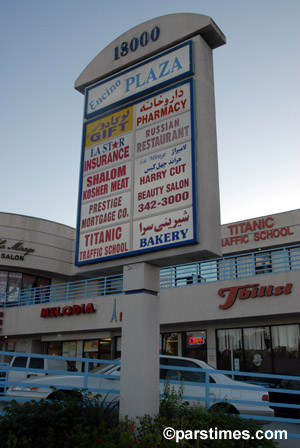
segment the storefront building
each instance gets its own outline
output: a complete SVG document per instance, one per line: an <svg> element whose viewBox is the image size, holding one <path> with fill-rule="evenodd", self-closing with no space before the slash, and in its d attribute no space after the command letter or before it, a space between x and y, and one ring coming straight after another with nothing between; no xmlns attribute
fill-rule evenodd
<svg viewBox="0 0 300 448"><path fill-rule="evenodd" d="M300 348L300 283L299 279L300 259L300 209L221 226L223 257L196 261L192 263L161 268L160 287L160 353L203 359L217 368L266 373L300 374L299 352ZM106 359L113 359L121 355L123 310L122 273L98 277L96 272L89 278L75 276L74 260L75 238L75 229L48 221L16 215L0 213L1 240L0 245L1 350L16 351Z"/></svg>

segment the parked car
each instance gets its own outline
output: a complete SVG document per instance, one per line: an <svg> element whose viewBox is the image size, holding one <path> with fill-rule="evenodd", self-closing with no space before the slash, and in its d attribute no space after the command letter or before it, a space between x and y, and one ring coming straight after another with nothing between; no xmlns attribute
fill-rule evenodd
<svg viewBox="0 0 300 448"><path fill-rule="evenodd" d="M67 371L68 367L67 361L54 358L46 358L42 355L38 356L32 356L29 354L25 356L17 355L12 357L9 368L8 373L7 380L11 382L18 382L28 378L47 375L42 370ZM12 370L15 368L21 369L23 370Z"/></svg>
<svg viewBox="0 0 300 448"><path fill-rule="evenodd" d="M271 403L277 403L286 405L287 406L271 405L275 412L275 416L281 417L294 418L300 419L300 407L298 408L291 407L291 405L296 405L300 406L300 381L293 379L281 378L283 379L278 379L270 381L270 388L279 390L277 391L273 390L269 391L269 398Z"/></svg>
<svg viewBox="0 0 300 448"><path fill-rule="evenodd" d="M210 406L221 406L225 402L229 403L231 412L252 415L259 415L263 417L272 417L275 413L268 405L269 396L267 390L257 386L233 380L227 376L219 373L215 369L209 376L210 388ZM160 364L166 368L160 368L160 392L163 393L165 380L169 382L177 391L182 383L184 387L184 395L196 398L187 400L190 405L198 403L205 405L205 373L202 369L213 369L203 361L188 358L168 356L160 356ZM48 377L42 377L32 380L23 380L19 385L9 388L6 395L17 399L21 397L31 399L54 398L57 392L67 386L69 390L84 387L84 376L66 374ZM88 387L96 394L98 389L107 389L110 393L101 395L107 400L118 399L120 384L121 365L106 365L100 366L89 372ZM201 371L187 371L180 368L198 368ZM54 386L56 390L45 387L46 384ZM244 403L238 401L249 401L249 403ZM106 377L99 377L100 373ZM172 366L176 369L167 368ZM29 384L34 382L34 385Z"/></svg>

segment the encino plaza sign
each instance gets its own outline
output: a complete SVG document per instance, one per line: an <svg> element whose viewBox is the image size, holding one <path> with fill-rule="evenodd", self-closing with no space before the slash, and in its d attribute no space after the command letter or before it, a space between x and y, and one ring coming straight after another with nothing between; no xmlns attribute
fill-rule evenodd
<svg viewBox="0 0 300 448"><path fill-rule="evenodd" d="M143 97L142 101L127 102L126 106L108 115L101 116L86 122L84 126L84 137L81 190L80 237L77 264L118 256L134 254L144 251L182 244L192 243L197 240L195 198L193 118L193 85L191 79L165 88L157 93ZM117 104L124 101L127 93L133 98L138 93L158 85L172 81L191 73L192 62L191 57L192 42L190 41L175 49L119 76L111 93L101 94L107 83L87 89L87 113L105 108L114 100Z"/></svg>
<svg viewBox="0 0 300 448"><path fill-rule="evenodd" d="M196 252L206 255L220 253L221 246L216 235L220 226L217 157L215 131L211 49L224 43L224 36L207 16L191 15L197 19L201 17L205 31L205 38L193 34L191 26L175 31L172 27L172 38L168 38L170 16L162 18L161 26L153 20L146 23L148 30L138 26L110 44L105 55L100 53L85 70L80 78L89 75L84 87L85 98L78 208L75 265L80 266L132 256L131 262L157 258L162 265L170 262L169 250L174 258L185 252L194 257ZM159 250L164 250L164 257L154 254ZM115 58L110 62L106 61L108 55Z"/></svg>
<svg viewBox="0 0 300 448"><path fill-rule="evenodd" d="M85 116L88 118L104 110L114 103L114 106L119 105L133 98L141 93L148 92L158 87L171 81L192 73L191 43L188 43L172 51L166 52L161 56L153 58L145 64L141 64L136 67L89 88L86 91L86 97Z"/></svg>

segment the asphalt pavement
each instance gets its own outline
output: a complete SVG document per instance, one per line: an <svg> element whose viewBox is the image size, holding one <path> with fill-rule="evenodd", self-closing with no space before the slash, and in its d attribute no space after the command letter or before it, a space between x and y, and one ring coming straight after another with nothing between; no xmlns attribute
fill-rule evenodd
<svg viewBox="0 0 300 448"><path fill-rule="evenodd" d="M300 437L300 421L299 419L299 424L297 423L272 422L271 422L267 424L263 425L263 430L270 430L274 432L274 431L279 430L286 430L288 433L293 434L299 434L299 437ZM278 440L280 439L275 440L277 443L278 448L299 448L300 446L300 438L291 438L289 438L285 440Z"/></svg>

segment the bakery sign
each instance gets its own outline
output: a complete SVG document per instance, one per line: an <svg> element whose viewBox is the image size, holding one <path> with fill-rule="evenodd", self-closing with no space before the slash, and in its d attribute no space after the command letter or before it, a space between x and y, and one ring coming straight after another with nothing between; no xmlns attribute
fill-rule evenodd
<svg viewBox="0 0 300 448"><path fill-rule="evenodd" d="M34 249L26 246L26 244L22 241L15 242L9 243L6 239L0 238L0 258L2 259L18 261L24 261L25 257L29 254L31 254L36 250Z"/></svg>

